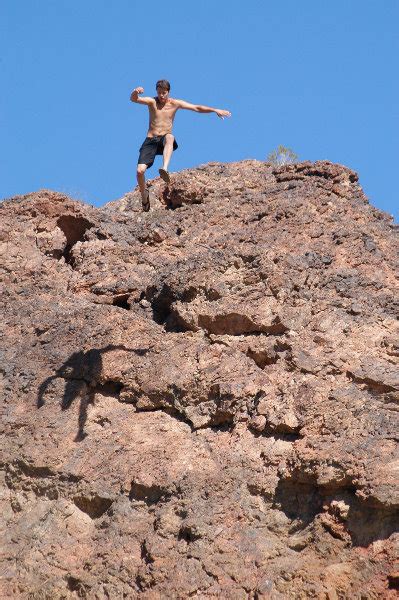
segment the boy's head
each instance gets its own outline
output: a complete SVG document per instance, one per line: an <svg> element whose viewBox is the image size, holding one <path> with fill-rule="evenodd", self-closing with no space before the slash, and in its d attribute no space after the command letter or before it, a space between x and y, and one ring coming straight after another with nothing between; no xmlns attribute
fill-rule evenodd
<svg viewBox="0 0 399 600"><path fill-rule="evenodd" d="M158 90L158 88L161 88L163 90L170 91L170 85L169 81L163 79L158 81L157 80L156 86L157 92Z"/></svg>
<svg viewBox="0 0 399 600"><path fill-rule="evenodd" d="M163 101L167 99L170 89L170 85L169 81L165 80L158 80L156 84L156 89L159 100Z"/></svg>

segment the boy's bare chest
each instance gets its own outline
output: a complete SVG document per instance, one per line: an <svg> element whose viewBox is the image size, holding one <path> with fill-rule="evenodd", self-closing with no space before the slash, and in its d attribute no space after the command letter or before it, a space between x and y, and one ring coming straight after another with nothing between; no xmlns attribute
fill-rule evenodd
<svg viewBox="0 0 399 600"><path fill-rule="evenodd" d="M158 122L166 122L172 120L176 112L177 108L172 104L170 105L166 105L162 108L154 107L150 110L151 118Z"/></svg>

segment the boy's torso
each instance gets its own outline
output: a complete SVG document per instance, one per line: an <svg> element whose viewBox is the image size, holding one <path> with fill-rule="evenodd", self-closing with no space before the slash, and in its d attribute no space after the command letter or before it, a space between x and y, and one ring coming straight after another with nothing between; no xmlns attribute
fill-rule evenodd
<svg viewBox="0 0 399 600"><path fill-rule="evenodd" d="M176 113L178 109L177 103L173 98L169 98L162 107L155 97L155 103L148 106L149 110L149 126L147 134L147 137L152 137L161 136L172 132L173 122Z"/></svg>

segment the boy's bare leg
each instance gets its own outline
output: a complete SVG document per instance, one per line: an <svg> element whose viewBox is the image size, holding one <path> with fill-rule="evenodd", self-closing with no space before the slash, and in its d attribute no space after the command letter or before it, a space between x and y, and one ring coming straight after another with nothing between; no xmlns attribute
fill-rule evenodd
<svg viewBox="0 0 399 600"><path fill-rule="evenodd" d="M141 194L141 195L144 200L146 187L145 184L145 172L147 168L147 164L138 164L137 169L137 180Z"/></svg>
<svg viewBox="0 0 399 600"><path fill-rule="evenodd" d="M166 172L168 169L169 163L172 155L173 149L174 136L171 134L167 134L165 140L164 150L163 155L163 167L162 167Z"/></svg>
<svg viewBox="0 0 399 600"><path fill-rule="evenodd" d="M145 182L145 172L147 168L147 164L138 164L137 169L137 179L139 187L141 193L142 205L143 210L147 213L150 209L150 199L149 192L146 187Z"/></svg>

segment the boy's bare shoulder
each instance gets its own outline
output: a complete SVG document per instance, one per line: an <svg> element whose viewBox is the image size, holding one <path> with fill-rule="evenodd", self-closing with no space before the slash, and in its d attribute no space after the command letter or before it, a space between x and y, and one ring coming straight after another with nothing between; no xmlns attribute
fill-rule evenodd
<svg viewBox="0 0 399 600"><path fill-rule="evenodd" d="M180 107L181 100L174 98L170 98L168 99L172 105L178 108L179 107Z"/></svg>

